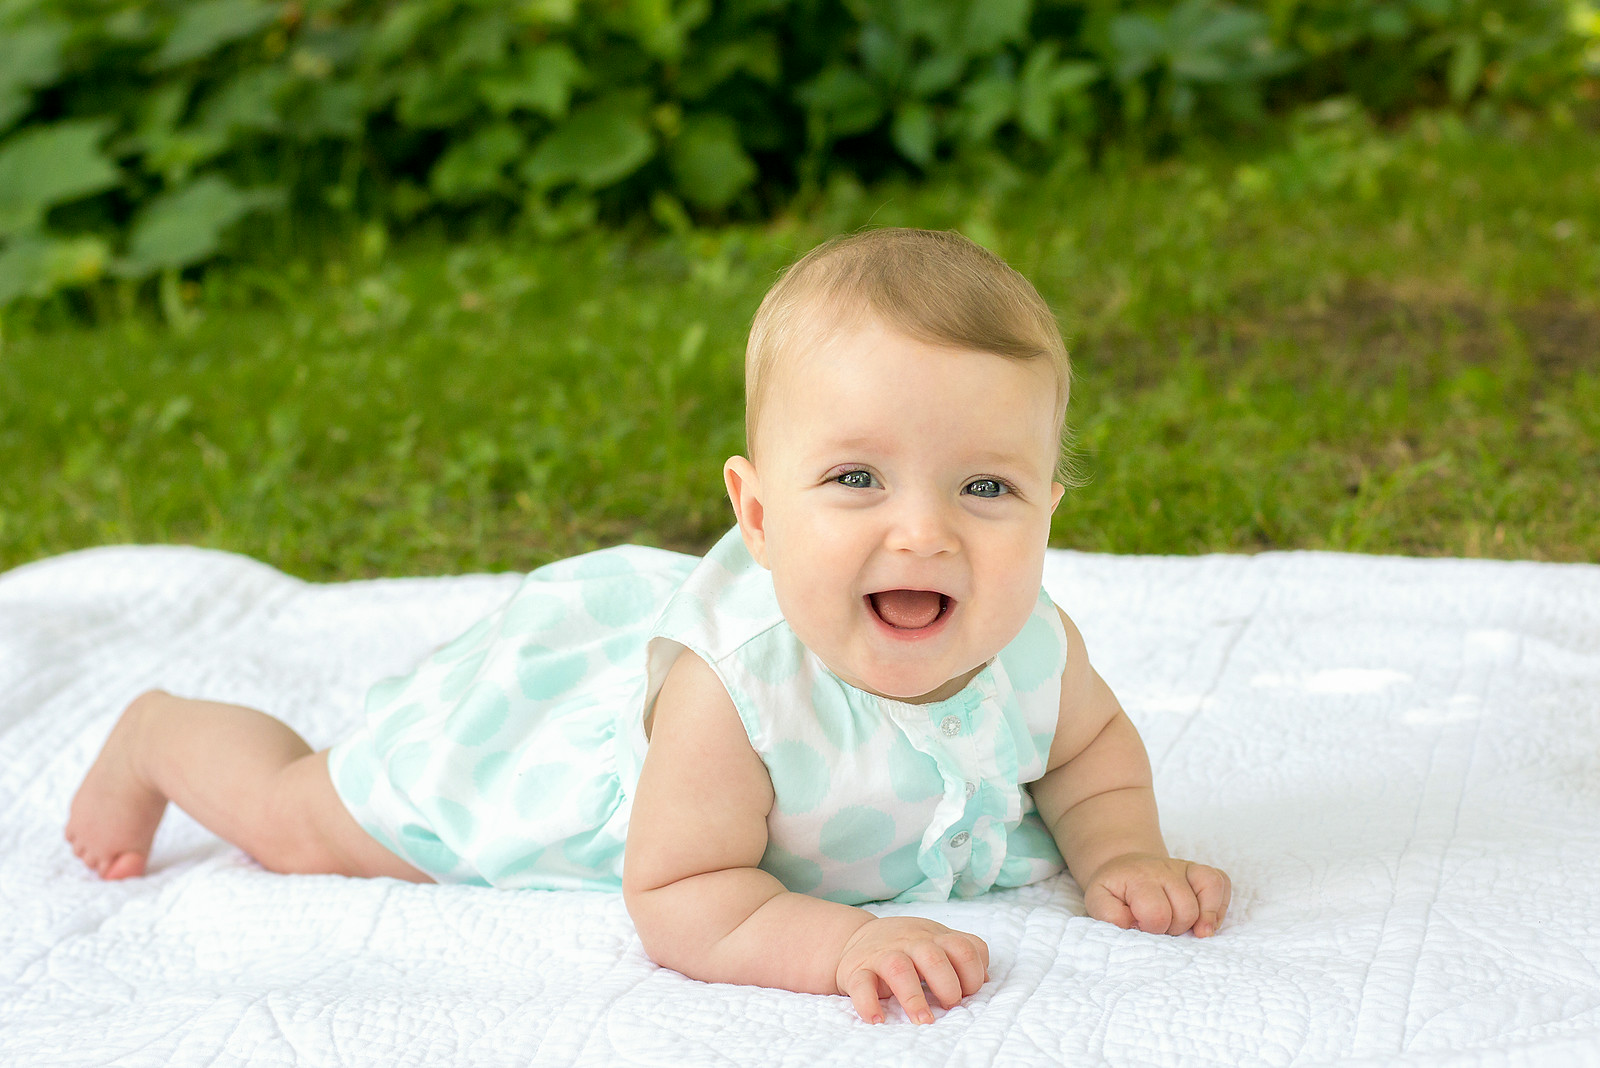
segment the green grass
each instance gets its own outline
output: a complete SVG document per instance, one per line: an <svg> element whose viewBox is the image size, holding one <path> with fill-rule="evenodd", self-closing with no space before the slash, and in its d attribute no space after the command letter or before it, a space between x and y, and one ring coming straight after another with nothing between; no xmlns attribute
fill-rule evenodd
<svg viewBox="0 0 1600 1068"><path fill-rule="evenodd" d="M619 540L701 551L732 521L721 490L720 461L743 447L740 373L744 328L780 267L825 236L869 224L958 227L994 248L1030 277L1060 313L1077 364L1072 420L1084 482L1058 510L1052 544L1100 551L1179 553L1297 548L1575 560L1600 560L1600 146L1589 132L1534 122L1466 130L1454 119L1422 116L1403 132L1379 134L1328 113L1256 148L1024 177L997 160L921 185L839 186L770 224L664 236L640 228L550 244L509 236L352 243L348 252L314 261L213 270L191 298L195 322L185 333L104 293L92 327L49 312L6 319L0 361L0 568L76 548L115 542L184 542L243 552L307 578L521 569Z"/></svg>

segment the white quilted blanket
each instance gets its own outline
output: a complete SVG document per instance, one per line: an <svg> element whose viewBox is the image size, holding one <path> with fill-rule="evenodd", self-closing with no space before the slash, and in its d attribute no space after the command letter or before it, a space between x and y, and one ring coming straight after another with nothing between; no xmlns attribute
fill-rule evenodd
<svg viewBox="0 0 1600 1068"><path fill-rule="evenodd" d="M123 703L152 685L273 711L321 747L353 722L367 683L403 669L511 593L517 577L500 575L309 585L237 555L181 548L113 547L56 557L0 575L0 1064L973 1065L1600 1064L1600 566L1386 558L1304 553L1166 559L1051 552L1046 585L1082 626L1095 660L1145 734L1171 848L1228 869L1237 891L1227 927L1210 941L1128 933L1088 919L1069 878L920 911L988 940L992 982L930 1026L861 1024L845 999L694 982L644 957L616 895L523 892L269 874L177 813L162 826L147 879L104 885L82 869L60 837L69 798Z"/></svg>

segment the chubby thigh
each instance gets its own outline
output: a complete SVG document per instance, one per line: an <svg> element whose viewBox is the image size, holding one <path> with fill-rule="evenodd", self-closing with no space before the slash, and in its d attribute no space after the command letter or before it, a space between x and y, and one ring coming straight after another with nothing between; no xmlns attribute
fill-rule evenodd
<svg viewBox="0 0 1600 1068"><path fill-rule="evenodd" d="M333 784L329 768L329 753L325 749L299 761L292 769L286 769L284 787L300 797L315 831L315 837L329 854L329 863L318 866L318 870L355 877L388 877L420 883L434 881L430 876L409 863L366 831L345 806Z"/></svg>

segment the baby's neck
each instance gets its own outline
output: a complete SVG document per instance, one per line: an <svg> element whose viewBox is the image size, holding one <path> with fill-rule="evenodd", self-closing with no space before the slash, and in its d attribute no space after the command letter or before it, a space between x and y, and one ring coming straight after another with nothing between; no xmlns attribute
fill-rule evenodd
<svg viewBox="0 0 1600 1068"><path fill-rule="evenodd" d="M857 687L882 698L908 704L931 704L946 700L956 695L981 671L984 665L980 665L967 672L949 680L933 690L919 696L909 697L899 697L880 693L867 687Z"/></svg>

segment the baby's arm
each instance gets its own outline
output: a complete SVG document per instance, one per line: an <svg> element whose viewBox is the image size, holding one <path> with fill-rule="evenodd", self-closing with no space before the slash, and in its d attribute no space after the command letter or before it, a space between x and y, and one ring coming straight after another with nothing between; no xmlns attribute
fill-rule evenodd
<svg viewBox="0 0 1600 1068"><path fill-rule="evenodd" d="M877 918L864 910L788 891L777 878L757 867L767 845L766 822L774 797L768 772L752 748L730 697L711 669L693 653L683 652L669 672L655 706L648 750L633 804L625 860L623 895L646 951L657 963L704 981L758 985L802 992L849 995L857 1012L870 1023L882 1020L879 996L896 996L912 1021L931 1022L923 981L947 1008L979 988L987 975L987 946L978 938L914 917Z"/></svg>
<svg viewBox="0 0 1600 1068"><path fill-rule="evenodd" d="M1090 664L1081 637L1073 622L1062 612L1070 650L1062 681L1060 713L1046 774L1029 789L1074 878L1084 890L1086 908L1094 918L1152 933L1180 934L1192 928L1197 936L1207 937L1221 926L1232 893L1227 875L1214 868L1169 857L1159 829L1149 761L1138 733L1107 685Z"/></svg>

